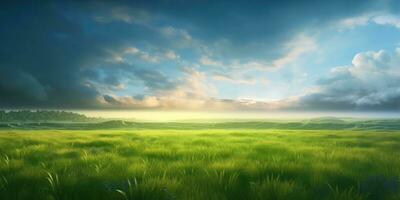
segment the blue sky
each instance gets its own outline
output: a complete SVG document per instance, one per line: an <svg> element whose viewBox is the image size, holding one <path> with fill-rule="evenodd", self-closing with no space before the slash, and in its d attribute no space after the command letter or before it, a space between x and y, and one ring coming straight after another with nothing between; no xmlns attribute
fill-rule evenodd
<svg viewBox="0 0 400 200"><path fill-rule="evenodd" d="M59 108L82 109L142 109L185 110L296 110L337 111L399 111L400 106L400 5L395 0L361 1L340 0L336 1L291 0L277 1L161 1L98 1L76 2L53 1L38 3L2 3L0 14L0 102L1 108Z"/></svg>

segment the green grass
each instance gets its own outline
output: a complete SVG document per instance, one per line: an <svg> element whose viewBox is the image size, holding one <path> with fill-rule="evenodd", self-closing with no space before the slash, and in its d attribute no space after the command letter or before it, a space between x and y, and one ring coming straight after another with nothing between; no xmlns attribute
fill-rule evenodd
<svg viewBox="0 0 400 200"><path fill-rule="evenodd" d="M366 199L400 199L400 131L335 130L302 130L230 129L176 130L121 129L85 130L20 130L8 129L0 131L0 199L53 199L57 200L78 199L92 200L111 199L186 199L198 200L251 199L333 199L341 200Z"/></svg>

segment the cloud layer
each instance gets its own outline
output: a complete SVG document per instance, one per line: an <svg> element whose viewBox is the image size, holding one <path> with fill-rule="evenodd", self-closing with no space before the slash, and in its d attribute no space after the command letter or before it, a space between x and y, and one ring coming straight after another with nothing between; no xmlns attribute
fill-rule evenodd
<svg viewBox="0 0 400 200"><path fill-rule="evenodd" d="M368 51L360 48L351 65L332 69L328 77L318 76L319 81L311 85L307 75L318 69L309 69L322 59L321 37L334 27L336 33L372 24L380 26L399 28L398 5L394 0L376 1L372 0L360 1L339 0L335 1L290 0L276 1L196 1L88 1L82 2L46 1L35 3L5 2L0 4L0 108L139 109L220 109L259 110L282 109L317 110L399 110L399 91L398 87L400 58L399 51ZM309 58L315 62L304 62L305 58ZM303 91L313 91L303 95Z"/></svg>

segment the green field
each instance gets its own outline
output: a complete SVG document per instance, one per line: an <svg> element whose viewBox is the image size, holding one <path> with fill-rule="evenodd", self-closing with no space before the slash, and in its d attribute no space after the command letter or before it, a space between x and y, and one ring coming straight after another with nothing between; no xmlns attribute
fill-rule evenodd
<svg viewBox="0 0 400 200"><path fill-rule="evenodd" d="M247 128L238 127L230 129L215 128L189 129L176 129L172 127L165 129L136 129L130 128L87 130L46 129L26 130L8 128L0 130L0 199L86 199L185 199L207 200L242 199L341 199L400 199L400 131L364 130L310 130Z"/></svg>

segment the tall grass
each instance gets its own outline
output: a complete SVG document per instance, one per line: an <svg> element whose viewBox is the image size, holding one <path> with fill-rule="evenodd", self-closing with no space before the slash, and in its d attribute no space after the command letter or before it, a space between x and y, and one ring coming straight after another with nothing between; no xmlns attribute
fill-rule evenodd
<svg viewBox="0 0 400 200"><path fill-rule="evenodd" d="M67 200L82 199L93 200L118 199L122 200L143 199L237 200L286 199L363 199L367 200L382 199L398 199L400 195L400 132L359 131L297 130L249 130L235 129L223 130L219 129L199 130L117 130L38 130L34 131L12 130L0 130L0 199L20 200L25 199Z"/></svg>
<svg viewBox="0 0 400 200"><path fill-rule="evenodd" d="M55 173L53 174L49 172L46 172L47 175L46 178L47 181L49 186L49 190L51 194L55 200L59 200L61 199L60 184L59 178L57 174Z"/></svg>

